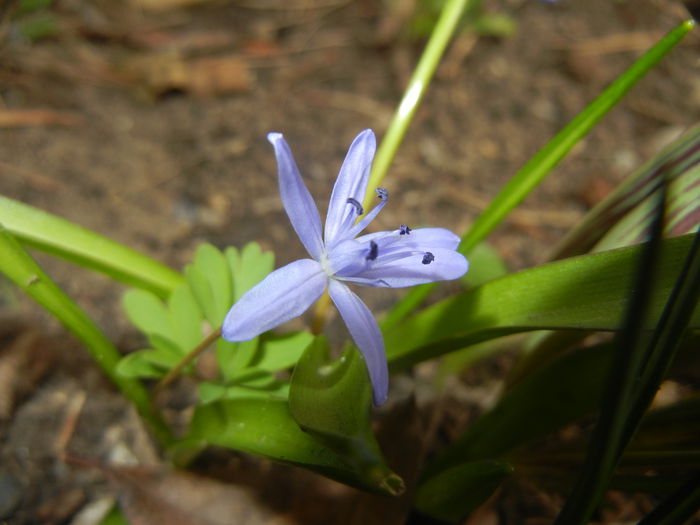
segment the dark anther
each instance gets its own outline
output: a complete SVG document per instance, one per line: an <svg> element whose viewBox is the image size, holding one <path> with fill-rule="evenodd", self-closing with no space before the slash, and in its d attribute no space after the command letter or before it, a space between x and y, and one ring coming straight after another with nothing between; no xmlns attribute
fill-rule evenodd
<svg viewBox="0 0 700 525"><path fill-rule="evenodd" d="M358 215L362 215L364 212L362 205L355 199L351 197L349 198L345 201L349 204L353 205Z"/></svg>
<svg viewBox="0 0 700 525"><path fill-rule="evenodd" d="M376 242L374 241L370 241L370 247L368 255L367 254L366 259L372 261L376 259L378 255L378 246Z"/></svg>
<svg viewBox="0 0 700 525"><path fill-rule="evenodd" d="M412 230L409 226L405 225L400 225L399 228L399 234L402 235L409 235Z"/></svg>
<svg viewBox="0 0 700 525"><path fill-rule="evenodd" d="M435 257L434 256L431 252L425 252L424 256L423 254L422 264L426 265L429 264L434 261Z"/></svg>
<svg viewBox="0 0 700 525"><path fill-rule="evenodd" d="M385 188L378 187L375 191L378 198L382 200L387 200L388 198L388 192Z"/></svg>

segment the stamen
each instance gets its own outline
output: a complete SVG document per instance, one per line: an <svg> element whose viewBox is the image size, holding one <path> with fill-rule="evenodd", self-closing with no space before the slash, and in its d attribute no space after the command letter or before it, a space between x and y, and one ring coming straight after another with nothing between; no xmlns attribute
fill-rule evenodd
<svg viewBox="0 0 700 525"><path fill-rule="evenodd" d="M402 235L409 235L412 230L409 226L403 224L399 226L399 234Z"/></svg>
<svg viewBox="0 0 700 525"><path fill-rule="evenodd" d="M356 212L358 216L363 215L364 211L362 205L355 199L351 197L346 200L347 204L351 204L355 209Z"/></svg>
<svg viewBox="0 0 700 525"><path fill-rule="evenodd" d="M374 261L377 258L378 254L378 246L376 242L372 240L371 242L370 240L370 249L368 255L366 256L366 260Z"/></svg>
<svg viewBox="0 0 700 525"><path fill-rule="evenodd" d="M387 200L389 195L387 190L383 188L379 187L375 190L375 191L378 198L384 201Z"/></svg>
<svg viewBox="0 0 700 525"><path fill-rule="evenodd" d="M434 261L435 257L434 256L431 252L425 252L423 256L422 263L422 264L426 265L429 264Z"/></svg>

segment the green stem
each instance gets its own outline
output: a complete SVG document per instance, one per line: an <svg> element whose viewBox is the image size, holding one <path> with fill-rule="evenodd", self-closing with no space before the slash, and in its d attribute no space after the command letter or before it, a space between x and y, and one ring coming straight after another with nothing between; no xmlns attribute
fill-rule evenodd
<svg viewBox="0 0 700 525"><path fill-rule="evenodd" d="M116 372L116 366L121 356L117 350L99 328L50 278L38 265L9 231L0 224L0 271L43 307L58 319L83 342L99 366L128 399L133 403L142 417L149 425L155 436L163 446L167 446L173 442L172 434L166 424L150 406L150 399L147 392L139 382L119 376Z"/></svg>
<svg viewBox="0 0 700 525"><path fill-rule="evenodd" d="M443 8L439 19L433 31L413 74L410 79L401 101L393 116L388 128L375 157L365 197L364 205L365 209L369 209L374 198L374 191L382 181L410 124L417 109L457 25L471 0L448 0Z"/></svg>

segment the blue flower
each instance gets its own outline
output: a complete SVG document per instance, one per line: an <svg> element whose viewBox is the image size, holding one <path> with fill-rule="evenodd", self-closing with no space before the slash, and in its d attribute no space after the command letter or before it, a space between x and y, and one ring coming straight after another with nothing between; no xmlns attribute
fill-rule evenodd
<svg viewBox="0 0 700 525"><path fill-rule="evenodd" d="M268 138L274 148L278 165L279 183L282 202L293 227L311 258L300 259L274 271L246 293L232 306L223 323L222 336L229 341L246 341L300 315L318 299L327 288L366 364L373 389L374 405L384 404L388 394L388 371L383 340L379 327L370 310L346 284L351 283L375 287L404 287L461 277L468 270L468 262L456 249L460 238L448 230L439 228L412 229L403 224L395 230L360 235L387 203L388 193L383 188L376 189L379 202L366 216L360 203L365 194L376 145L374 133L367 129L358 135L350 147L332 192L323 235L319 212L301 177L288 144L280 133L269 133Z"/></svg>

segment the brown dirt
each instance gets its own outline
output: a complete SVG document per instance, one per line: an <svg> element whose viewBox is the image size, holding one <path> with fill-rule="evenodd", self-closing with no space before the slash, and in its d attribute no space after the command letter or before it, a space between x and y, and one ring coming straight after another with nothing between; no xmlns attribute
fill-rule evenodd
<svg viewBox="0 0 700 525"><path fill-rule="evenodd" d="M284 131L313 195L323 207L348 144L358 131L371 126L381 137L422 46L401 32L401 13L380 0L297 2L205 1L187 8L150 11L133 2L62 0L52 10L59 24L59 35L31 44L18 37L18 21L5 22L0 58L0 154L0 193L52 212L180 268L203 240L222 247L254 240L275 251L280 265L302 255L303 248L292 233L277 194L274 158L264 136L268 131ZM440 69L385 181L393 199L379 220L382 228L430 223L461 232L526 160L647 47L685 16L675 1L562 0L557 6L529 0L487 1L488 9L512 15L518 32L505 39L460 37ZM676 134L697 121L700 98L700 75L697 68L698 36L694 33L640 84L494 234L491 241L514 270L544 261L549 248L608 190ZM56 458L56 442L78 392L88 395L68 448L88 457L109 459L117 443L143 443L133 417L74 341L61 337L42 344L59 360L14 408L12 417L0 423L0 475L19 482L19 501L7 523L68 522L72 513L106 489L97 475L67 467ZM120 285L60 261L39 255L48 272L124 347L132 348L130 330L119 308ZM360 497L363 506L338 518L331 503L339 491L353 502L355 497L334 486L316 501L317 481L301 476L309 492L278 512L290 512L300 524L332 518L339 523L375 523L366 516L378 498ZM37 307L1 288L0 308L46 338L61 332ZM501 523L520 523L548 516L548 504L531 504L521 517L504 512ZM316 502L316 510L299 518L299 501ZM282 485L300 479L272 468ZM0 352L16 338L7 336Z"/></svg>

